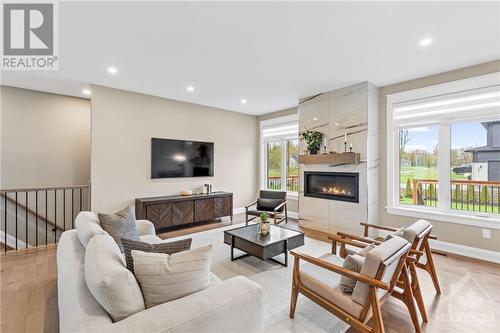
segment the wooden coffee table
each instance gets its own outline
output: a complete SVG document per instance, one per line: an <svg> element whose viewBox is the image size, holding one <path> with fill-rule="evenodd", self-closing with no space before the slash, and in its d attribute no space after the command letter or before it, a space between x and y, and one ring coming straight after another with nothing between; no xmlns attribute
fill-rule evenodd
<svg viewBox="0 0 500 333"><path fill-rule="evenodd" d="M271 260L285 266L288 266L288 251L304 245L304 233L275 225L270 225L270 232L265 236L258 234L258 224L254 224L224 231L224 243L231 246L231 261L251 255L264 260ZM285 254L285 259L284 263L272 258L283 253ZM234 248L247 253L243 255L236 257L234 255Z"/></svg>

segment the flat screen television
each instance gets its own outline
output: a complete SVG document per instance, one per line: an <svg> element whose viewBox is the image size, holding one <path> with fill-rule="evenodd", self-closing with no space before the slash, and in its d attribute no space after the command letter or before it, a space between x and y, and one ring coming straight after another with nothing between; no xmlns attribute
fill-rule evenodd
<svg viewBox="0 0 500 333"><path fill-rule="evenodd" d="M214 162L214 144L210 142L202 142L155 138L152 138L151 147L151 178L167 178L190 177L202 177L213 176Z"/></svg>

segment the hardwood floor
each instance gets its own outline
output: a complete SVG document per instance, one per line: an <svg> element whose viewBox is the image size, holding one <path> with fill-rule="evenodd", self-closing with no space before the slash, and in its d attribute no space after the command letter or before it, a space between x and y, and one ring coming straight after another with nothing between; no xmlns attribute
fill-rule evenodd
<svg viewBox="0 0 500 333"><path fill-rule="evenodd" d="M443 292L440 296L436 295L430 277L420 269L419 276L430 323L422 323L422 332L451 332L455 333L478 332L484 333L497 332L500 325L500 265L453 256L434 255ZM58 332L57 282L56 253L55 245L31 250L12 251L0 254L0 283L1 287L0 312L0 332L5 333L38 332ZM407 310L399 300L391 299L382 306L382 313L385 323L386 332L414 332ZM199 226L192 228L163 233L159 236L165 239L225 226L232 223L226 218L224 221ZM232 224L243 223L244 215L237 215ZM297 222L288 222L288 227L298 228ZM357 332L351 328L348 333ZM317 311L325 311L319 307Z"/></svg>

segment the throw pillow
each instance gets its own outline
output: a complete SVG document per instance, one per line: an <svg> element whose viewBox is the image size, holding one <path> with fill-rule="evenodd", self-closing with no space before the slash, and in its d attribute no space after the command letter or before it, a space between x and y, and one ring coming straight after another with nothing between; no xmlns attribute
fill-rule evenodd
<svg viewBox="0 0 500 333"><path fill-rule="evenodd" d="M89 242L86 249L84 260L84 275L87 288L97 301L111 317L115 323L145 309L145 305L141 290L137 281L133 274L126 268L122 255L115 241L108 235L95 235Z"/></svg>
<svg viewBox="0 0 500 333"><path fill-rule="evenodd" d="M130 251L134 261L134 272L141 288L147 309L157 305L183 297L204 289L209 286L211 254L212 248L212 244L204 247L176 253L171 255L160 253L150 253L134 250Z"/></svg>
<svg viewBox="0 0 500 333"><path fill-rule="evenodd" d="M137 241L126 239L121 240L124 250L126 265L129 270L134 274L133 265L133 259L131 253L132 250L136 250L144 252L154 253L158 253L171 254L188 250L191 248L192 238L186 239L170 242L151 244L145 242Z"/></svg>
<svg viewBox="0 0 500 333"><path fill-rule="evenodd" d="M99 223L97 216L93 212L87 211L81 211L77 216L75 220L75 226L78 237L83 247L86 248L88 243L93 236L101 234L108 235L102 228Z"/></svg>
<svg viewBox="0 0 500 333"><path fill-rule="evenodd" d="M374 249L376 247L375 243L372 243L366 246L366 247L362 249L358 252L357 253L359 256L366 257L367 253Z"/></svg>
<svg viewBox="0 0 500 333"><path fill-rule="evenodd" d="M121 240L123 238L134 240L139 240L139 235L133 209L130 206L120 211L115 214L105 214L99 213L98 216L101 227L113 238L119 247L122 253L123 251L123 246Z"/></svg>
<svg viewBox="0 0 500 333"><path fill-rule="evenodd" d="M386 241L392 238L393 238L393 236L403 237L404 231L405 233L406 226L403 226L401 227L395 231L387 235L384 239L384 241Z"/></svg>
<svg viewBox="0 0 500 333"><path fill-rule="evenodd" d="M365 258L359 255L356 254L352 255L348 255L345 259L342 267L358 273L361 272L362 267L364 263ZM341 290L346 293L352 293L357 281L354 279L341 275L341 277L339 285Z"/></svg>
<svg viewBox="0 0 500 333"><path fill-rule="evenodd" d="M284 202L282 199L275 199L259 198L257 204L257 209L260 210L268 211L272 211L279 205ZM283 207L278 210L278 211L282 212L283 208Z"/></svg>

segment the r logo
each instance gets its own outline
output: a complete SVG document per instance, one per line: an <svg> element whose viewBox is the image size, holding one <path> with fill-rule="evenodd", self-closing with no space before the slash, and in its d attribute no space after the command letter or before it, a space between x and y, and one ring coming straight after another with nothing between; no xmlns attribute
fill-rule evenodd
<svg viewBox="0 0 500 333"><path fill-rule="evenodd" d="M35 3L27 4L9 3L4 5L3 10L4 33L3 34L3 52L5 56L36 55L54 55L54 12L52 3Z"/></svg>

